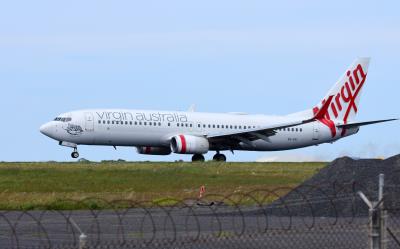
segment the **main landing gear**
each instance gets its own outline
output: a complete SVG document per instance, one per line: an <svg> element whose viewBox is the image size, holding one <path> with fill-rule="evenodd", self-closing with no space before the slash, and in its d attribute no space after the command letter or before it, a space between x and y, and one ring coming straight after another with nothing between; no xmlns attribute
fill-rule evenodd
<svg viewBox="0 0 400 249"><path fill-rule="evenodd" d="M205 160L204 156L201 154L194 154L192 157L192 162L204 162Z"/></svg>
<svg viewBox="0 0 400 249"><path fill-rule="evenodd" d="M225 155L218 152L216 152L218 153L214 155L213 160L216 161L220 162L224 162L226 161L226 157ZM204 162L205 160L204 156L201 154L194 154L192 157L192 162Z"/></svg>
<svg viewBox="0 0 400 249"><path fill-rule="evenodd" d="M79 154L76 147L75 147L73 152L71 153L71 157L75 159L79 157Z"/></svg>
<svg viewBox="0 0 400 249"><path fill-rule="evenodd" d="M226 156L224 154L220 154L218 151L217 154L214 155L213 158L214 161L225 162L226 162Z"/></svg>

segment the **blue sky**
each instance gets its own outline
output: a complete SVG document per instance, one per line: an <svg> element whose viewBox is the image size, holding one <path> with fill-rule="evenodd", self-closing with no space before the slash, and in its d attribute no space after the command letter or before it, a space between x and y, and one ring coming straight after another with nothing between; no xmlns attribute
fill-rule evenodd
<svg viewBox="0 0 400 249"><path fill-rule="evenodd" d="M70 149L61 147L38 132L39 126L62 112L85 108L130 108L176 110L185 110L192 104L196 104L198 111L229 112L233 111L270 114L287 114L312 107L321 99L356 56L372 56L367 82L360 103L359 120L400 117L399 104L400 76L399 72L400 38L400 4L396 1L230 1L5 1L0 8L0 78L1 130L0 161L22 161L69 160ZM363 157L389 156L400 152L399 122L366 127L357 135L333 144L280 153L238 152L234 156L228 155L229 160L252 161L267 157L330 159L340 155ZM111 159L142 160L162 160L189 159L189 156L145 157L137 154L133 148L118 148L80 146L80 152L83 157L93 160Z"/></svg>

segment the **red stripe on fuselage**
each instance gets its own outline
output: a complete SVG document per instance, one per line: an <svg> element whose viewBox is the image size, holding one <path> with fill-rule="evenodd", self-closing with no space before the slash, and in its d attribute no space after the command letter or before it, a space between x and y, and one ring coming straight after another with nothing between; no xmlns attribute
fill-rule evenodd
<svg viewBox="0 0 400 249"><path fill-rule="evenodd" d="M316 119L325 125L329 128L331 132L332 138L336 136L336 127L333 121L326 117L327 115L326 116L322 118L318 118ZM317 107L313 108L313 110L314 115L316 115L318 113L319 109L320 108Z"/></svg>
<svg viewBox="0 0 400 249"><path fill-rule="evenodd" d="M181 149L181 153L185 153L187 148L186 140L184 136L185 135L179 135L179 136L181 140L182 147Z"/></svg>

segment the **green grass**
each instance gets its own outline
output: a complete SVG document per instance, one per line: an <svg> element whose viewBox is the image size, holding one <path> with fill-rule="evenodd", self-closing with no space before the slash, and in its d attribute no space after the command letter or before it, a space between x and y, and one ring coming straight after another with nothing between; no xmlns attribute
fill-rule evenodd
<svg viewBox="0 0 400 249"><path fill-rule="evenodd" d="M165 202L173 202L172 199L196 198L200 185L205 185L208 194L215 193L223 195L234 193L246 192L256 189L272 189L280 187L293 187L310 177L327 163L216 163L212 162L202 163L154 163L150 162L136 163L111 163L0 163L0 209L76 209L88 207L93 208L105 208L107 204L94 198L101 199L107 201L123 200Z"/></svg>

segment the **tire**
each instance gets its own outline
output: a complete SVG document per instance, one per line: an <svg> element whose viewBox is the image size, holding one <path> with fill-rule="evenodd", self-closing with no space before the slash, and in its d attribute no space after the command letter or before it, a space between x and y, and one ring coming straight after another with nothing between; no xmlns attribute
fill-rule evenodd
<svg viewBox="0 0 400 249"><path fill-rule="evenodd" d="M196 154L192 156L192 162L204 162L205 160L204 156L201 154Z"/></svg>
<svg viewBox="0 0 400 249"><path fill-rule="evenodd" d="M72 152L71 155L71 157L75 159L79 157L79 153L77 152Z"/></svg>
<svg viewBox="0 0 400 249"><path fill-rule="evenodd" d="M216 154L215 154L213 158L214 161L222 162L226 162L226 156L223 154L218 154L220 153Z"/></svg>

